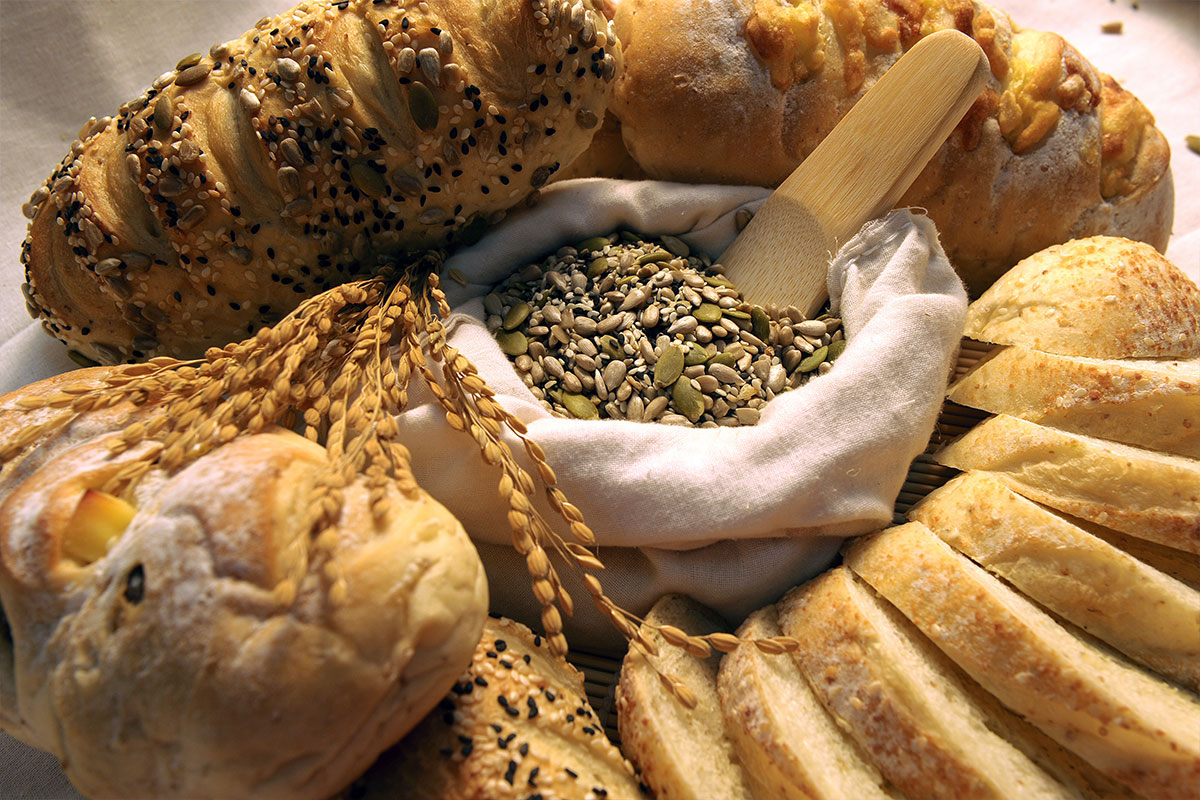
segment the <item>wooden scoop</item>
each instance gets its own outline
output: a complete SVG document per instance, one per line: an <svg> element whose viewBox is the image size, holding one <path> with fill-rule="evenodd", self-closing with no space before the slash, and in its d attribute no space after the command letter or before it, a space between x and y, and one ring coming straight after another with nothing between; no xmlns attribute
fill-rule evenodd
<svg viewBox="0 0 1200 800"><path fill-rule="evenodd" d="M810 317L818 313L827 296L826 269L832 255L868 221L891 210L980 94L990 74L988 60L974 40L956 30L943 30L924 37L879 79L799 167L770 195L752 220L720 258L728 275L747 299L759 304L797 305Z"/></svg>

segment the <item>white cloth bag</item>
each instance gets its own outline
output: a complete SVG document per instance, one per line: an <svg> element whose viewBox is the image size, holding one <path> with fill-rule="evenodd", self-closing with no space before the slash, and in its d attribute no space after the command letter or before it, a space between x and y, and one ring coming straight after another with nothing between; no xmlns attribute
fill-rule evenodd
<svg viewBox="0 0 1200 800"><path fill-rule="evenodd" d="M763 189L587 179L550 186L536 207L517 212L474 246L456 254L445 263L469 279L467 288L444 280L454 311L449 323L449 342L471 359L506 409L522 420L556 472L560 486L595 531L606 570L599 575L612 599L640 615L664 592L685 592L734 622L830 564L842 537L880 529L891 522L893 504L912 459L923 451L933 427L965 319L966 297L928 219L902 210L868 224L828 267L830 297L843 318L848 345L829 373L770 401L756 427L706 429L610 420L588 421L552 417L525 387L483 324L482 296L513 271L569 243L618 229L679 236L695 251L717 257L736 235L733 218L737 208L758 208L767 193ZM429 395L415 395L410 410L401 415L402 440L412 449L417 481L460 519L483 553L491 587L493 610L539 626L523 561L511 550L504 505L497 494L499 471L483 463L472 439L452 430ZM566 631L574 647L603 649L617 643L609 624L588 605L586 592L564 577L580 604ZM514 439L508 440L516 454L524 451Z"/></svg>

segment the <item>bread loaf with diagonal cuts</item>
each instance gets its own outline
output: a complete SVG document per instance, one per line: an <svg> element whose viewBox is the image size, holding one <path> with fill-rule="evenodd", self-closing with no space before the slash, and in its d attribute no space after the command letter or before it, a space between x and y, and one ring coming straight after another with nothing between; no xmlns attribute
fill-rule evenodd
<svg viewBox="0 0 1200 800"><path fill-rule="evenodd" d="M943 542L925 526L915 521L854 542L845 553L845 564L898 609L945 654L991 694L1098 769L1143 796L1170 800L1200 797L1200 702L1193 696L1072 635L1045 612Z"/></svg>
<svg viewBox="0 0 1200 800"><path fill-rule="evenodd" d="M160 354L192 357L209 345L237 341L280 318L308 296L376 267L376 260L469 237L506 210L520 203L586 148L602 117L621 56L612 29L593 0L388 0L307 0L228 43L183 59L140 97L92 124L26 206L32 220L22 252L28 308L52 334L89 359L108 364Z"/></svg>

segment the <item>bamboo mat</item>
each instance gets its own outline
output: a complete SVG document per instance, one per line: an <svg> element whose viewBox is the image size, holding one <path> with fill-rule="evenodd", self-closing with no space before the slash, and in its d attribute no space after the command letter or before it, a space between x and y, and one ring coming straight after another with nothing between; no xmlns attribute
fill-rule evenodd
<svg viewBox="0 0 1200 800"><path fill-rule="evenodd" d="M932 455L947 442L965 432L987 417L987 413L948 402L945 402L925 451L913 461L894 506L893 524L902 524L909 509L928 494L948 481L957 471L934 462ZM613 743L619 743L616 718L615 689L621 660L608 655L572 650L567 659L584 674L587 697ZM952 380L958 379L995 346L964 339L957 358Z"/></svg>

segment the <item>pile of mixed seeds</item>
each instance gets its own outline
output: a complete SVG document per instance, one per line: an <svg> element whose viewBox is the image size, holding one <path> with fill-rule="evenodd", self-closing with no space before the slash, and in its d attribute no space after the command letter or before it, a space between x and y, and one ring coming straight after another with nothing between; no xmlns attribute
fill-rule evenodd
<svg viewBox="0 0 1200 800"><path fill-rule="evenodd" d="M723 267L704 255L692 255L686 243L672 236L649 238L623 231L564 247L542 261L520 269L484 299L488 326L530 390L555 414L586 419L609 418L708 427L756 424L766 401L828 371L845 346L841 320L826 314L808 320L798 308L761 307L747 303L723 273Z"/></svg>

